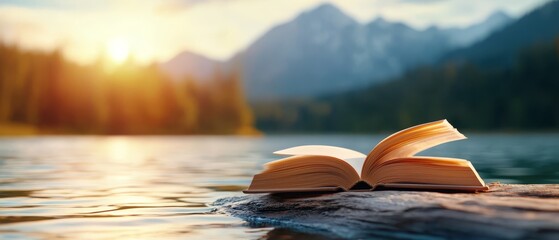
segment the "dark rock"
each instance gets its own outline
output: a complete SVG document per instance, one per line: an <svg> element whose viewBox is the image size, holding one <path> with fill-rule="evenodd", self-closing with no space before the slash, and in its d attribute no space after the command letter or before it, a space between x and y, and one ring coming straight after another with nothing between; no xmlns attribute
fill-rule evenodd
<svg viewBox="0 0 559 240"><path fill-rule="evenodd" d="M393 238L461 238L494 239L559 239L559 185L516 185L492 184L488 193L446 193L419 191L385 191L363 192L345 192L326 194L245 195L217 200L214 204L218 210L243 219L252 224L273 226L293 229L300 232L321 233L331 237L354 238L386 237Z"/></svg>

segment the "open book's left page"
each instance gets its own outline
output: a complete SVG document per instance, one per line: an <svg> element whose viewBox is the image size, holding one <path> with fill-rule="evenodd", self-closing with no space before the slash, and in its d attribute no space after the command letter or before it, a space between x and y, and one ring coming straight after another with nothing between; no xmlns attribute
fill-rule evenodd
<svg viewBox="0 0 559 240"><path fill-rule="evenodd" d="M292 156L303 156L308 155L325 156L337 158L342 160L346 162L353 167L358 174L362 173L362 169L364 161L367 156L360 152L353 150L345 148L333 146L321 145L301 145L303 146L298 146L281 150L275 152L273 153L277 155Z"/></svg>
<svg viewBox="0 0 559 240"><path fill-rule="evenodd" d="M359 171L364 158L363 154L348 149L326 146L316 146L312 147L301 147L275 152L284 155L291 155L288 157L273 161L265 164L264 169L261 173L255 175L249 187L244 193L281 192L299 192L303 191L311 192L330 191L349 190L353 186L360 181ZM359 158L360 160L347 161L338 157L349 157Z"/></svg>

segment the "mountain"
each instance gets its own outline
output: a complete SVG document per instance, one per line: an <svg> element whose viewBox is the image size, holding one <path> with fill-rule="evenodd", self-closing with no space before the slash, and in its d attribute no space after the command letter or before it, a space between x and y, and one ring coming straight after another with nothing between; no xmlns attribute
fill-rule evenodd
<svg viewBox="0 0 559 240"><path fill-rule="evenodd" d="M389 81L345 92L324 96L307 101L284 100L284 101L254 103L253 108L257 121L257 128L266 131L299 131L365 132L395 129L424 122L447 118L457 125L467 129L488 130L559 130L559 80L559 6L559 1L554 1L536 9L512 23L470 46L454 52L463 62L456 64L456 57L428 66L416 67ZM508 64L495 67L495 64L504 62Z"/></svg>
<svg viewBox="0 0 559 240"><path fill-rule="evenodd" d="M301 14L291 21L272 28L245 50L233 58L243 66L245 92L251 100L265 100L299 98L309 98L377 83L396 76L413 67L434 62L452 49L478 40L486 36L492 29L499 28L511 19L503 13L496 13L483 22L469 28L448 30L434 27L423 30L416 30L402 23L390 22L380 18L366 24L360 24L331 4L324 4ZM467 33L468 39L457 40Z"/></svg>
<svg viewBox="0 0 559 240"><path fill-rule="evenodd" d="M432 63L453 49L473 43L485 37L494 29L499 29L510 21L510 17L501 12L493 14L484 21L466 28L441 29L434 26L424 30L416 30L402 23L388 21L382 18L378 18L366 24L359 23L333 5L327 3L300 14L292 20L274 27L269 30L245 49L223 64L186 51L160 66L162 69L175 79L180 79L188 75L204 79L216 68L242 70L245 92L251 101L298 98L311 98L321 95L339 92L381 82L394 77L413 67Z"/></svg>
<svg viewBox="0 0 559 240"><path fill-rule="evenodd" d="M511 23L514 19L504 12L502 11L496 11L489 16L484 20L476 24L463 28L454 28L446 29L445 32L449 37L452 45L456 47L464 47L476 42L485 38L495 31L501 29Z"/></svg>
<svg viewBox="0 0 559 240"><path fill-rule="evenodd" d="M366 43L365 35L360 31L360 24L330 4L324 4L309 12L304 12L295 19L287 23L275 27L271 29L236 57L242 62L244 77L245 92L253 99L304 96L308 93L326 92L340 87L345 88L353 86L355 82L364 81L363 77L358 76L363 64L356 63L361 56L356 56L357 49L356 42Z"/></svg>
<svg viewBox="0 0 559 240"><path fill-rule="evenodd" d="M353 88L380 81L398 74L411 65L434 60L447 49L448 41L441 32L418 31L400 23L391 23L380 18L366 25L360 24L331 4L324 4L312 10L303 13L291 21L271 29L238 56L244 68L245 89L250 99L274 99L310 97Z"/></svg>
<svg viewBox="0 0 559 240"><path fill-rule="evenodd" d="M510 65L520 49L533 44L544 43L551 41L559 35L559 1L552 1L532 11L516 21L497 31L485 39L470 46L452 52L444 57L444 62L449 60L461 62L468 61L483 65L496 66Z"/></svg>
<svg viewBox="0 0 559 240"><path fill-rule="evenodd" d="M373 132L393 130L417 124L446 118L461 128L471 130L512 131L524 130L553 131L559 130L559 80L559 37L557 41L523 48L522 53L515 58L515 64L509 67L496 69L468 64L421 67L409 71L396 79L372 86L307 101L297 101L291 100L253 103L253 110L255 114L257 128L266 132Z"/></svg>
<svg viewBox="0 0 559 240"><path fill-rule="evenodd" d="M207 57L190 52L186 51L185 50L171 59L159 65L160 69L175 81L179 81L184 79L188 77L192 77L193 79L202 80L202 81L207 80L213 76L218 67L222 63L218 61L207 58Z"/></svg>

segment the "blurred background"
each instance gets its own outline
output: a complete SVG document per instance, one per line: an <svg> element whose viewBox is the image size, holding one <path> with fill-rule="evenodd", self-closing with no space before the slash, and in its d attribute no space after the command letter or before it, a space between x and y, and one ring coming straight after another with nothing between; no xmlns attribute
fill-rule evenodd
<svg viewBox="0 0 559 240"><path fill-rule="evenodd" d="M556 130L559 126L559 2L546 0L477 2L461 1L301 1L285 3L271 3L247 0L231 1L212 0L204 1L177 0L155 1L2 1L0 7L0 133L5 135L22 134L256 134L260 132L374 132L395 130L418 123L446 118L462 129L498 131Z"/></svg>
<svg viewBox="0 0 559 240"><path fill-rule="evenodd" d="M213 209L215 199L239 195L266 163L280 158L271 152L298 145L319 144L347 147L366 153L389 133L418 124L445 118L469 138L427 150L419 155L454 157L470 160L486 183L559 183L559 0L497 0L487 1L451 0L311 0L284 1L262 0L97 0L0 0L0 239L317 239L345 237L263 224L250 224ZM426 233L401 233L383 229L370 230L380 238L414 236L426 239L459 238L463 235L430 236Z"/></svg>

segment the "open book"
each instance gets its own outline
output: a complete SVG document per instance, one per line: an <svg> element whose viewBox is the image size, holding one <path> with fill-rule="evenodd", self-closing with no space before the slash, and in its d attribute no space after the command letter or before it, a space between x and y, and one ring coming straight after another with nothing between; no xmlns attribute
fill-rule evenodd
<svg viewBox="0 0 559 240"><path fill-rule="evenodd" d="M255 175L250 186L244 193L314 192L360 190L380 188L422 189L433 190L470 191L487 191L487 187L470 162L462 159L420 156L413 156L417 153L440 144L466 138L463 134L459 133L447 120L441 120L408 128L391 135L383 140L367 155L348 149L338 147L314 145L300 146L274 152L279 155L286 155L290 157L267 163L263 172Z"/></svg>

